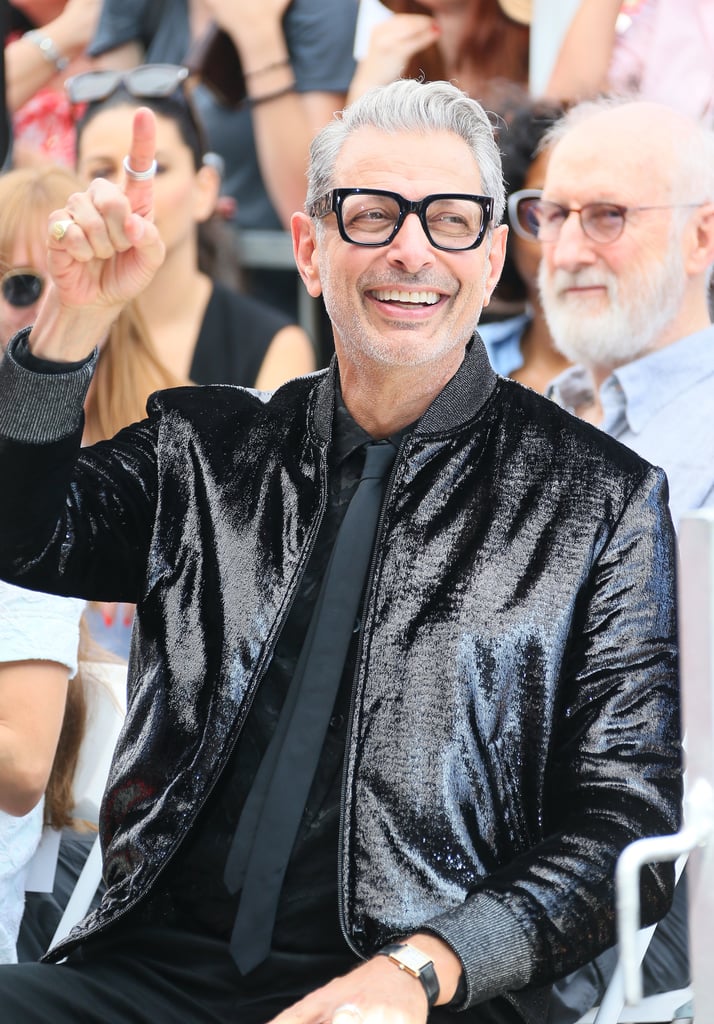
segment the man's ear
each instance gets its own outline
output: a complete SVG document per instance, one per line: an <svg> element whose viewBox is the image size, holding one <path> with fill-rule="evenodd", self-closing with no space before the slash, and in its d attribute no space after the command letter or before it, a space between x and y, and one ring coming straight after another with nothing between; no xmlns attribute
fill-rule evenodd
<svg viewBox="0 0 714 1024"><path fill-rule="evenodd" d="M493 230L484 283L484 292L483 307L487 306L502 272L506 254L506 245L509 228L505 225L500 225Z"/></svg>
<svg viewBox="0 0 714 1024"><path fill-rule="evenodd" d="M686 233L685 266L687 273L693 276L697 276L705 272L714 262L714 203L706 203L699 208L690 223L691 230Z"/></svg>
<svg viewBox="0 0 714 1024"><path fill-rule="evenodd" d="M299 211L293 214L291 220L291 229L293 244L294 256L298 271L310 296L316 298L321 294L322 288L319 274L316 230L314 221L303 212Z"/></svg>

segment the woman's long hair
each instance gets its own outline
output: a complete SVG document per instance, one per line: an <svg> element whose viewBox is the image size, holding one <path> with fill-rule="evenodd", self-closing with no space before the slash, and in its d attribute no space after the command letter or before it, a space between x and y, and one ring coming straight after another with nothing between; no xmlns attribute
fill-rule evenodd
<svg viewBox="0 0 714 1024"><path fill-rule="evenodd" d="M528 84L530 30L528 26L515 22L504 14L497 0L472 0L470 15L457 57L458 66L466 67L479 77L479 93L472 97L488 104L491 97L500 95L502 83ZM405 77L423 77L428 81L452 79L453 75L446 70L437 42L413 57L405 72ZM386 6L396 13L419 13L432 15L431 11L415 0L385 0Z"/></svg>
<svg viewBox="0 0 714 1024"><path fill-rule="evenodd" d="M19 242L30 254L46 249L47 221L51 211L64 206L70 194L82 189L82 185L70 170L54 165L10 170L0 175L0 266L3 272L12 268L13 254Z"/></svg>
<svg viewBox="0 0 714 1024"><path fill-rule="evenodd" d="M154 391L185 384L187 380L178 377L159 360L140 313L134 303L125 308L112 326L101 350L96 371L84 408L85 414L84 443L91 444L109 438L126 426L145 417L147 397Z"/></svg>

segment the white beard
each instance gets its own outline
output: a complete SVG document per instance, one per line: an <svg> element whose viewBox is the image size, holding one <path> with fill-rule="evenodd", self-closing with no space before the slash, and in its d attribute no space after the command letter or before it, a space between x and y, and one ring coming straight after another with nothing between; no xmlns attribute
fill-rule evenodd
<svg viewBox="0 0 714 1024"><path fill-rule="evenodd" d="M588 267L573 273L556 269L551 276L543 259L539 269L539 284L544 312L556 348L573 362L591 369L600 368L609 370L632 361L655 348L659 338L680 311L686 290L687 280L678 246L671 239L661 262L652 261L644 274L638 270L619 277L603 267ZM607 306L600 311L592 311L590 298L562 294L565 288L590 284L603 285L607 288Z"/></svg>

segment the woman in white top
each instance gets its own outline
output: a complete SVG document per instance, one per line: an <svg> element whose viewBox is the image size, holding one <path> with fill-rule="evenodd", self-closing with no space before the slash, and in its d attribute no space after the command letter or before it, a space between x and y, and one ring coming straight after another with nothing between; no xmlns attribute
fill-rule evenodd
<svg viewBox="0 0 714 1024"><path fill-rule="evenodd" d="M16 942L24 906L25 881L29 864L42 834L44 792L49 778L62 725L69 679L76 674L80 619L84 606L84 601L30 592L0 581L0 963L16 962Z"/></svg>

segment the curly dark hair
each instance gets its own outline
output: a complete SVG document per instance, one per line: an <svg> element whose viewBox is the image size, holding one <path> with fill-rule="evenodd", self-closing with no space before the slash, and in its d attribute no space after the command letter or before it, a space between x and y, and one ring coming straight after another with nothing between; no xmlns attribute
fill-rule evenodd
<svg viewBox="0 0 714 1024"><path fill-rule="evenodd" d="M523 104L503 114L503 119L497 134L502 156L504 181L508 195L523 188L528 171L537 156L542 138L564 112L564 108L556 103L543 100L524 100ZM516 268L512 255L513 237L512 231L508 238L506 258L502 275L497 287L498 298L505 302L514 303L522 301L526 298L525 286Z"/></svg>

